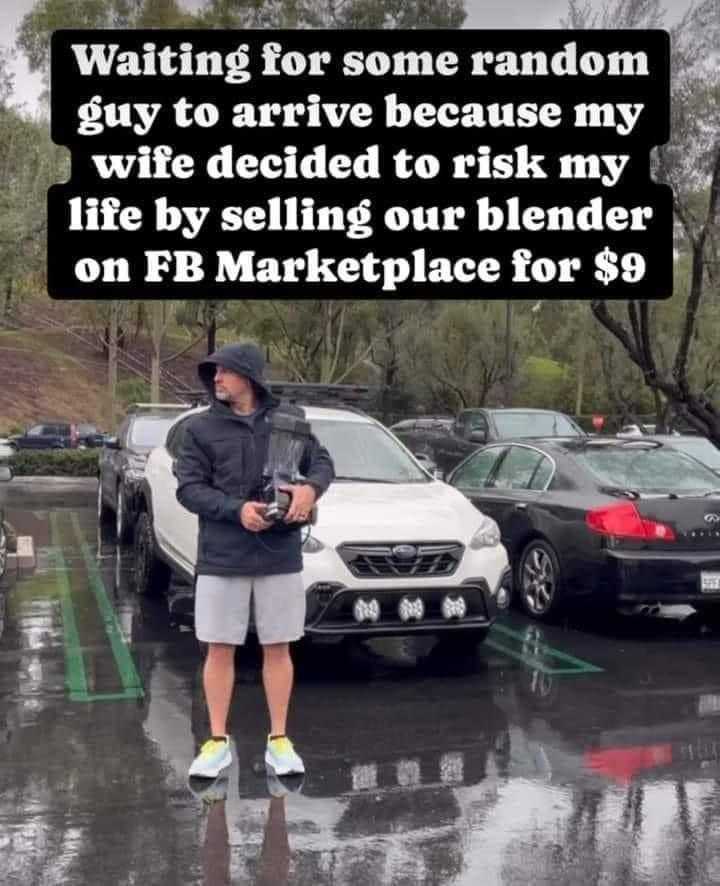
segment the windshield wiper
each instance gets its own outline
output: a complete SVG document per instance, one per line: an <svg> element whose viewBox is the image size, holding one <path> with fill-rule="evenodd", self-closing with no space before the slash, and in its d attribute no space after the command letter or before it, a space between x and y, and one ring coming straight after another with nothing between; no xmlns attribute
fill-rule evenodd
<svg viewBox="0 0 720 886"><path fill-rule="evenodd" d="M393 484L401 482L405 482L399 480L383 479L363 477L337 475L333 479L341 481L347 481L371 483L386 483Z"/></svg>
<svg viewBox="0 0 720 886"><path fill-rule="evenodd" d="M720 489L712 489L704 493L702 497L710 497L714 495L720 495Z"/></svg>
<svg viewBox="0 0 720 886"><path fill-rule="evenodd" d="M599 491L610 495L621 495L633 499L640 499L640 494L639 490L625 487L615 486L601 486Z"/></svg>
<svg viewBox="0 0 720 886"><path fill-rule="evenodd" d="M614 486L602 486L599 491L612 495L622 495L635 500L643 498L650 499L656 499L665 498L673 500L681 498L677 493L671 491L665 492L652 492L648 491L644 492L633 488Z"/></svg>

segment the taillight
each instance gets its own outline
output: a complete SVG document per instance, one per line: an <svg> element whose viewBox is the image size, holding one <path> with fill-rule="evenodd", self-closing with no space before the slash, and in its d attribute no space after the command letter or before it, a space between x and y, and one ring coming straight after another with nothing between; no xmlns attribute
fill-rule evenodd
<svg viewBox="0 0 720 886"><path fill-rule="evenodd" d="M674 530L666 524L646 519L641 516L634 504L628 502L594 509L586 513L586 524L593 531L602 535L620 538L632 538L659 541L675 541L676 537Z"/></svg>

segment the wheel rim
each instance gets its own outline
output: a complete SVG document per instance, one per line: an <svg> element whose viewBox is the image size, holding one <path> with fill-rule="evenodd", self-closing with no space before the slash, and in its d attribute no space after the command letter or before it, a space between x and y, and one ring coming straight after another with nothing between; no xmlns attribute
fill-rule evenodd
<svg viewBox="0 0 720 886"><path fill-rule="evenodd" d="M552 561L548 553L540 547L533 547L524 558L522 569L522 579L523 597L529 610L534 614L544 614L551 606L554 598L556 587L556 579Z"/></svg>
<svg viewBox="0 0 720 886"><path fill-rule="evenodd" d="M121 487L119 487L117 492L116 509L116 533L118 540L122 540L122 538L124 527L124 495Z"/></svg>

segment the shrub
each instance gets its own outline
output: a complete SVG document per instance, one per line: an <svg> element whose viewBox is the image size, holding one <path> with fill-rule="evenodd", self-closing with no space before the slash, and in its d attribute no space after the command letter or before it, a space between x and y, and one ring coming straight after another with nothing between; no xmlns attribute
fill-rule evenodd
<svg viewBox="0 0 720 886"><path fill-rule="evenodd" d="M84 450L20 450L8 460L11 467L16 476L58 476L93 477L97 475L98 467L99 449L86 449Z"/></svg>
<svg viewBox="0 0 720 886"><path fill-rule="evenodd" d="M149 402L151 398L150 389L150 385L141 379L133 378L120 381L117 386L117 397L119 402L125 407L133 403L144 402Z"/></svg>

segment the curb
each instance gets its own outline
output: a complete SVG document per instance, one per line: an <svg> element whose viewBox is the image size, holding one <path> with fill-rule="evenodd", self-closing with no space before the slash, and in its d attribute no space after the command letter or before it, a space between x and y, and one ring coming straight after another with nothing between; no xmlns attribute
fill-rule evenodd
<svg viewBox="0 0 720 886"><path fill-rule="evenodd" d="M69 484L97 484L97 477L75 477L63 475L14 475L11 483L15 485L22 483L44 483L53 482Z"/></svg>
<svg viewBox="0 0 720 886"><path fill-rule="evenodd" d="M22 576L33 573L37 565L33 536L17 536L17 551L8 555L8 564L14 566L16 573Z"/></svg>

